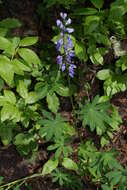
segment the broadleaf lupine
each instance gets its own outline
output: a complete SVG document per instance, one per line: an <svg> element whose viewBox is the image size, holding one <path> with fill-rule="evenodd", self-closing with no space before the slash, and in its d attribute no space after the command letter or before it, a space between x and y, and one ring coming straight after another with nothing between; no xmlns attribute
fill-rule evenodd
<svg viewBox="0 0 127 190"><path fill-rule="evenodd" d="M72 63L72 60L75 55L74 50L74 46L71 37L71 33L73 33L75 29L67 27L72 23L70 22L72 22L70 18L67 18L67 13L62 13L61 11L60 16L62 20L62 21L59 19L57 19L56 23L58 27L60 30L60 36L59 40L56 43L56 48L59 53L59 55L57 57L57 63L62 71L63 72L67 69L69 73L69 75L72 79L74 76L74 70L76 67L76 65ZM63 50L63 51L60 50L64 49Z"/></svg>

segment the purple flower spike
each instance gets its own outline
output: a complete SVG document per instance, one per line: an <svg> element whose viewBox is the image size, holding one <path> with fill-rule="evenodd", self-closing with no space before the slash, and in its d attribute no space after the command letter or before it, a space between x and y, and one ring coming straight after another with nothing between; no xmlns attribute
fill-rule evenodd
<svg viewBox="0 0 127 190"><path fill-rule="evenodd" d="M72 21L69 17L67 20L67 14L61 12L60 15L63 20L64 21L62 21L58 19L56 22L58 27L59 27L60 31L60 37L58 41L56 43L55 41L57 52L58 50L59 54L57 57L57 63L59 66L62 72L63 72L68 69L69 75L72 79L74 76L74 71L76 67L73 63L72 65L72 59L75 55L74 49L74 45L72 39L70 38L72 38L70 34L75 31L74 30L73 28L66 27L71 24Z"/></svg>
<svg viewBox="0 0 127 190"><path fill-rule="evenodd" d="M65 20L67 16L67 13L63 13L61 12L60 14L61 18Z"/></svg>

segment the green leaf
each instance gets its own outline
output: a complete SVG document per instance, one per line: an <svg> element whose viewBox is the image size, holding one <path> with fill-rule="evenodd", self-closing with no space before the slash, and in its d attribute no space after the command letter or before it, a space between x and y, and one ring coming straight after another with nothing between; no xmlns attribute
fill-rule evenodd
<svg viewBox="0 0 127 190"><path fill-rule="evenodd" d="M22 47L33 45L37 43L38 39L38 37L25 37L25 38L21 40L19 46L24 46Z"/></svg>
<svg viewBox="0 0 127 190"><path fill-rule="evenodd" d="M37 92L38 96L38 98L39 96L41 100L42 99L47 96L48 90L49 92L48 88L48 84L42 82L38 82L35 86L35 91Z"/></svg>
<svg viewBox="0 0 127 190"><path fill-rule="evenodd" d="M47 99L48 107L53 113L57 113L59 106L59 100L55 93L48 93L47 95Z"/></svg>
<svg viewBox="0 0 127 190"><path fill-rule="evenodd" d="M102 69L104 70L100 70L97 74L96 77L100 80L104 80L108 79L111 75L111 73L110 69Z"/></svg>
<svg viewBox="0 0 127 190"><path fill-rule="evenodd" d="M0 176L0 186L3 182L4 177Z"/></svg>
<svg viewBox="0 0 127 190"><path fill-rule="evenodd" d="M95 64L98 65L99 64L103 65L104 60L103 57L99 51L98 49L94 54L90 55L90 59L94 65Z"/></svg>
<svg viewBox="0 0 127 190"><path fill-rule="evenodd" d="M69 88L64 86L64 85L60 83L56 83L54 89L58 95L59 94L61 96L66 97L70 96Z"/></svg>
<svg viewBox="0 0 127 190"><path fill-rule="evenodd" d="M27 98L25 100L26 104L32 104L38 101L39 99L38 94L37 93L33 91L34 92L29 92Z"/></svg>
<svg viewBox="0 0 127 190"><path fill-rule="evenodd" d="M99 12L95 9L93 8L79 8L74 11L74 15L93 15Z"/></svg>
<svg viewBox="0 0 127 190"><path fill-rule="evenodd" d="M102 135L106 131L106 127L107 125L111 126L112 119L108 112L110 107L112 106L107 102L99 102L99 96L96 96L91 104L89 101L86 101L86 103L84 107L82 105L81 110L81 112L79 114L81 118L83 121L83 126L85 127L86 125L90 126L90 130L93 131L96 129L98 135Z"/></svg>
<svg viewBox="0 0 127 190"><path fill-rule="evenodd" d="M18 19L6 18L8 19L5 19L1 21L0 22L0 27L5 28L11 29L14 28L22 26L21 25L21 24Z"/></svg>
<svg viewBox="0 0 127 190"><path fill-rule="evenodd" d="M9 30L5 28L1 28L0 26L0 36L5 37L8 31Z"/></svg>
<svg viewBox="0 0 127 190"><path fill-rule="evenodd" d="M101 9L104 3L104 0L90 0L91 2L96 8Z"/></svg>
<svg viewBox="0 0 127 190"><path fill-rule="evenodd" d="M71 170L78 171L78 166L77 165L72 159L68 158L64 158L62 164L65 168Z"/></svg>
<svg viewBox="0 0 127 190"><path fill-rule="evenodd" d="M13 121L18 122L20 120L20 116L21 114L18 109L17 107L12 104L7 103L6 105L5 103L1 111L1 121L3 122L8 119L11 120L15 120Z"/></svg>
<svg viewBox="0 0 127 190"><path fill-rule="evenodd" d="M75 45L75 53L76 55L80 60L87 61L88 57L87 58L86 50L85 46L81 43L77 42Z"/></svg>
<svg viewBox="0 0 127 190"><path fill-rule="evenodd" d="M4 37L0 36L0 49L2 50L6 50L11 44L11 42L7 39Z"/></svg>
<svg viewBox="0 0 127 190"><path fill-rule="evenodd" d="M11 142L13 135L12 131L12 127L10 126L1 125L0 128L0 134L1 140L4 145L5 146L6 146Z"/></svg>
<svg viewBox="0 0 127 190"><path fill-rule="evenodd" d="M31 71L30 67L27 66L17 59L14 59L10 62L13 64L14 72L19 75L24 75L24 71L30 72Z"/></svg>
<svg viewBox="0 0 127 190"><path fill-rule="evenodd" d="M51 160L48 160L44 165L42 172L42 175L46 175L51 173L51 172L57 168L58 164L58 160L53 160L55 161Z"/></svg>
<svg viewBox="0 0 127 190"><path fill-rule="evenodd" d="M17 87L17 91L22 98L26 99L28 96L28 91L26 86L24 82L25 81L20 80Z"/></svg>
<svg viewBox="0 0 127 190"><path fill-rule="evenodd" d="M9 86L13 83L14 73L13 67L11 63L5 58L4 57L0 57L0 75L5 81Z"/></svg>
<svg viewBox="0 0 127 190"><path fill-rule="evenodd" d="M4 96L7 102L8 102L12 104L16 104L16 99L15 95L12 91L8 90L4 90Z"/></svg>
<svg viewBox="0 0 127 190"><path fill-rule="evenodd" d="M4 86L4 82L3 79L0 78L0 92L2 90Z"/></svg>
<svg viewBox="0 0 127 190"><path fill-rule="evenodd" d="M35 64L40 64L40 60L36 53L32 50L27 48L20 48L18 51L19 54L31 67L33 63L34 64L37 65Z"/></svg>

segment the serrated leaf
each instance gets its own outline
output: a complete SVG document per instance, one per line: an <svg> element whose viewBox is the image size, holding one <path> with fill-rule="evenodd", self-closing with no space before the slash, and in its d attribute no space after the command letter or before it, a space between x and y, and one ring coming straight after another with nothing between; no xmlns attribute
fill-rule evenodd
<svg viewBox="0 0 127 190"><path fill-rule="evenodd" d="M42 172L42 175L46 175L51 173L51 172L57 168L58 164L58 160L53 160L55 161L51 160L48 160L44 165Z"/></svg>
<svg viewBox="0 0 127 190"><path fill-rule="evenodd" d="M32 50L27 48L20 48L18 51L19 55L30 65L32 66L32 64L36 64L34 65L39 64L40 64L40 60L36 53Z"/></svg>
<svg viewBox="0 0 127 190"><path fill-rule="evenodd" d="M71 170L78 171L78 166L77 165L72 159L68 158L64 158L62 162L62 166L63 166L67 169Z"/></svg>
<svg viewBox="0 0 127 190"><path fill-rule="evenodd" d="M57 113L59 106L59 100L55 93L48 93L47 95L47 99L48 107L53 113Z"/></svg>
<svg viewBox="0 0 127 190"><path fill-rule="evenodd" d="M103 135L101 134L105 133L106 129L106 125L107 123L110 127L111 126L112 118L109 113L109 108L112 106L107 102L99 102L99 96L96 96L91 104L89 101L86 101L86 102L85 106L81 108L81 112L78 114L80 115L82 120L83 120L83 126L85 127L86 125L90 126L90 130L93 131L96 129L98 135Z"/></svg>
<svg viewBox="0 0 127 190"><path fill-rule="evenodd" d="M28 96L28 91L26 86L24 82L25 81L22 81L20 80L17 86L17 91L22 98L26 99Z"/></svg>
<svg viewBox="0 0 127 190"><path fill-rule="evenodd" d="M38 37L25 37L25 38L21 40L19 46L24 46L22 47L33 45L36 43L37 43L38 39Z"/></svg>

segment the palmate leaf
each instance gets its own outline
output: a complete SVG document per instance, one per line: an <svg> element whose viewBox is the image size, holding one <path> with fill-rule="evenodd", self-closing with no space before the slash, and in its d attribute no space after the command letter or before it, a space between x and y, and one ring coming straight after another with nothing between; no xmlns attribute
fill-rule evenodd
<svg viewBox="0 0 127 190"><path fill-rule="evenodd" d="M112 117L111 119L109 112L110 104L108 102L100 103L99 102L99 96L96 96L91 104L88 100L86 103L85 107L81 107L81 110L79 114L81 119L83 120L83 126L89 125L90 126L90 130L93 131L96 129L98 135L100 135L104 133L106 129L106 125L108 124L109 126L112 121Z"/></svg>
<svg viewBox="0 0 127 190"><path fill-rule="evenodd" d="M62 117L60 117L59 113L58 115L57 113L55 118L51 117L48 117L48 119L44 119L40 120L39 124L43 127L40 128L40 136L43 138L45 136L47 141L48 141L54 138L57 139L59 139L64 136L65 133L68 133L68 125Z"/></svg>

